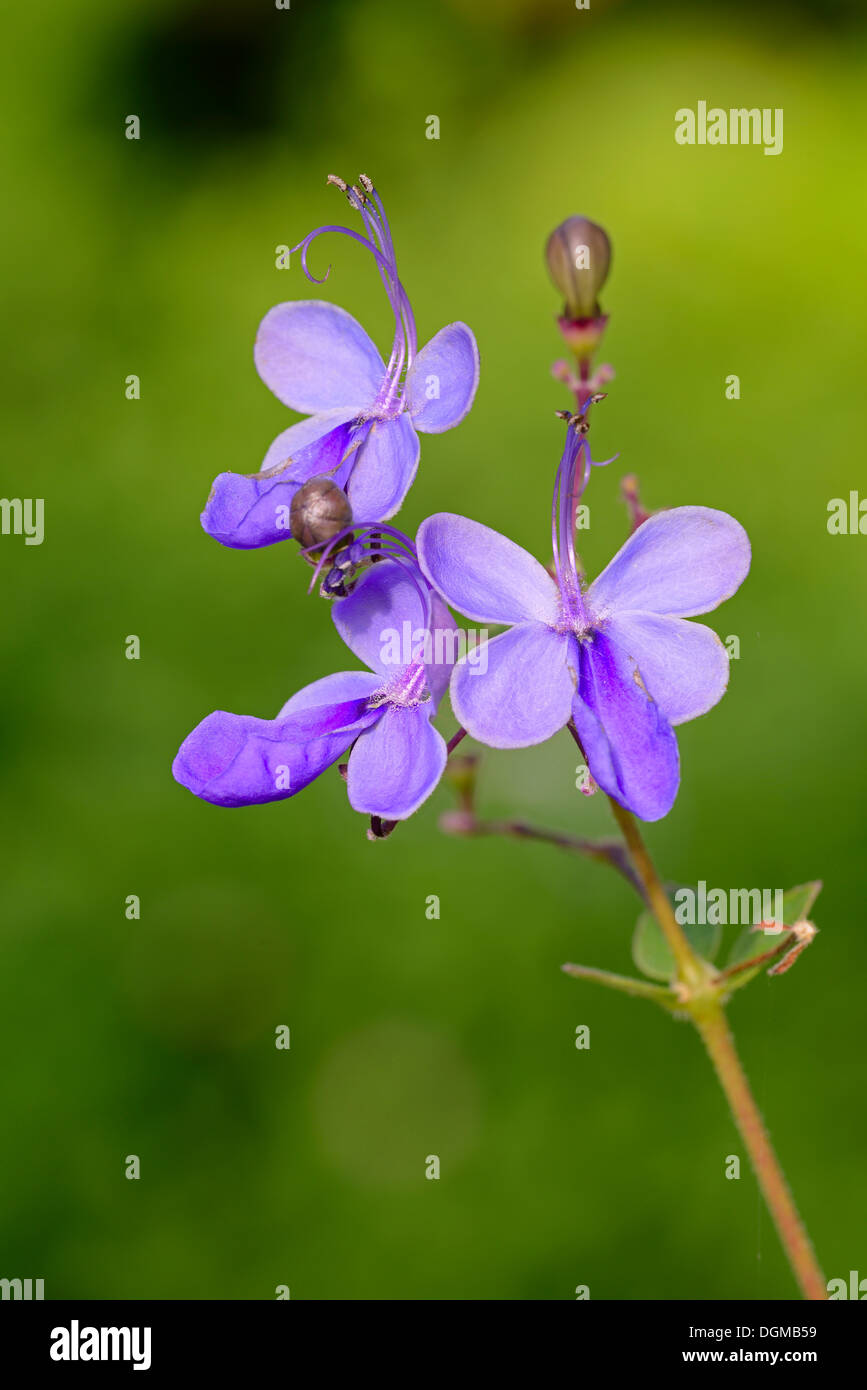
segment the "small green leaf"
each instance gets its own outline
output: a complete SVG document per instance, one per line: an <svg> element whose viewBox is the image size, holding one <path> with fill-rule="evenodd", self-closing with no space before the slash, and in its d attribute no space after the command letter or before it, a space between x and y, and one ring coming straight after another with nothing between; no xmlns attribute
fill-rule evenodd
<svg viewBox="0 0 867 1390"><path fill-rule="evenodd" d="M675 963L667 943L652 913L648 910L641 914L636 923L632 944L632 956L636 966L648 978L667 982L672 979L675 973Z"/></svg>
<svg viewBox="0 0 867 1390"><path fill-rule="evenodd" d="M674 979L677 973L675 961L661 929L652 913L648 910L641 914L636 924L632 945L632 953L635 964L649 978L667 981ZM712 960L719 946L721 933L719 925L703 924L684 924L682 929L693 950L705 960Z"/></svg>
<svg viewBox="0 0 867 1390"><path fill-rule="evenodd" d="M797 922L807 918L811 909L823 886L821 881L817 880L789 889L783 896L783 920L786 925L792 926Z"/></svg>
<svg viewBox="0 0 867 1390"><path fill-rule="evenodd" d="M807 917L822 887L821 881L812 881L787 890L783 895L783 908L782 912L783 924L790 927ZM734 941L726 962L727 968L758 955L773 947L775 941L779 940L782 933L767 933L755 930L750 926L746 926Z"/></svg>

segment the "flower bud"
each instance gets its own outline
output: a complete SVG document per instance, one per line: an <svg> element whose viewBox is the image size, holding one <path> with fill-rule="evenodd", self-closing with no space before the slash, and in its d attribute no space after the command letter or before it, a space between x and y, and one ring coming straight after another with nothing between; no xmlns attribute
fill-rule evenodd
<svg viewBox="0 0 867 1390"><path fill-rule="evenodd" d="M583 217L575 215L569 218L551 233L546 246L546 261L553 283L563 296L565 303L565 316L572 320L586 320L600 317L598 294L608 275L611 257L611 246L607 235L603 228Z"/></svg>
<svg viewBox="0 0 867 1390"><path fill-rule="evenodd" d="M347 496L327 475L321 474L310 479L297 490L293 497L290 509L290 522L291 534L305 548L326 544L352 524L352 510Z"/></svg>

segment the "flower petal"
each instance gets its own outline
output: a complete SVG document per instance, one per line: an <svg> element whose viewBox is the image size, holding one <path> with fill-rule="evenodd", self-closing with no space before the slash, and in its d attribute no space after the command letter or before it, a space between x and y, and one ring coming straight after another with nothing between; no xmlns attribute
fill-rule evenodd
<svg viewBox="0 0 867 1390"><path fill-rule="evenodd" d="M446 765L447 753L445 742L429 721L430 704L402 708L387 704L378 722L359 737L350 754L347 778L349 801L355 810L391 820L402 820L410 816L434 790Z"/></svg>
<svg viewBox="0 0 867 1390"><path fill-rule="evenodd" d="M290 506L297 488L315 474L330 472L341 485L339 467L348 447L353 430L352 423L345 423L314 440L268 472L249 475L222 472L215 481L200 521L207 533L226 546L243 549L257 548L290 538Z"/></svg>
<svg viewBox="0 0 867 1390"><path fill-rule="evenodd" d="M452 707L460 723L476 740L497 748L524 747L543 742L564 726L570 718L574 681L566 663L570 637L553 631L539 623L530 622L519 625L489 641L456 665L451 684Z"/></svg>
<svg viewBox="0 0 867 1390"><path fill-rule="evenodd" d="M416 475L420 450L418 437L407 415L402 414L392 419L374 421L352 464L347 491L353 510L354 520L360 524L386 520L398 511Z"/></svg>
<svg viewBox="0 0 867 1390"><path fill-rule="evenodd" d="M461 634L453 617L442 598L436 593L431 594L431 621L429 630L428 647L424 657L426 671L427 685L432 694L434 711L448 688L456 660L459 654L458 643Z"/></svg>
<svg viewBox="0 0 867 1390"><path fill-rule="evenodd" d="M309 446L322 439L338 426L350 421L354 423L363 412L364 405L353 405L316 414L289 427L276 436L267 450L259 471L263 473L272 471L286 464L290 459L294 461L307 452Z"/></svg>
<svg viewBox="0 0 867 1390"><path fill-rule="evenodd" d="M677 725L706 713L721 699L727 687L729 676L729 658L725 647L716 633L705 625L676 618L645 613L616 613L605 624L605 633L637 666L646 689L670 724Z"/></svg>
<svg viewBox="0 0 867 1390"><path fill-rule="evenodd" d="M573 703L573 718L594 779L613 798L644 821L661 819L672 807L679 785L679 756L676 738L660 707L645 690L635 662L601 632L596 632L590 640L573 644L573 657L578 666L579 680Z"/></svg>
<svg viewBox="0 0 867 1390"><path fill-rule="evenodd" d="M475 338L468 326L461 322L455 322L440 330L416 356L406 378L405 390L408 407L416 428L427 433L443 432L457 425L468 412L473 402L479 379L479 354Z"/></svg>
<svg viewBox="0 0 867 1390"><path fill-rule="evenodd" d="M382 561L365 572L350 595L334 602L331 607L333 620L343 640L359 659L382 676L393 677L400 668L416 660L425 661L428 687L437 702L445 690L457 652L456 625L451 615L436 595L431 595L431 626L425 638L425 605L419 589L425 590L425 581L419 577L418 588L407 571L394 561Z"/></svg>
<svg viewBox="0 0 867 1390"><path fill-rule="evenodd" d="M272 721L218 711L203 720L183 742L171 769L176 780L202 799L221 806L234 807L286 799L301 790L345 752L356 737L380 716L380 710L367 708L368 690L360 697L302 709ZM366 675L366 685L376 684L375 678Z"/></svg>
<svg viewBox="0 0 867 1390"><path fill-rule="evenodd" d="M742 526L725 512L700 506L684 506L656 513L638 527L587 592L587 606L598 619L617 611L639 611L686 617L711 611L735 592L749 571L751 554L749 540Z"/></svg>
<svg viewBox="0 0 867 1390"><path fill-rule="evenodd" d="M344 704L345 702L368 698L375 693L381 684L380 679L369 671L351 671L332 674L315 681L293 694L279 712L277 719L282 719L289 715L300 711Z"/></svg>
<svg viewBox="0 0 867 1390"><path fill-rule="evenodd" d="M256 368L263 381L283 403L306 415L356 402L373 403L385 376L385 367L377 348L360 324L342 308L320 300L285 302L270 309L260 324L254 350Z"/></svg>
<svg viewBox="0 0 867 1390"><path fill-rule="evenodd" d="M558 619L559 595L555 582L539 562L514 542L480 523L452 513L438 513L423 521L416 537L421 569L450 605L474 620L495 623L515 623L528 620L554 624Z"/></svg>

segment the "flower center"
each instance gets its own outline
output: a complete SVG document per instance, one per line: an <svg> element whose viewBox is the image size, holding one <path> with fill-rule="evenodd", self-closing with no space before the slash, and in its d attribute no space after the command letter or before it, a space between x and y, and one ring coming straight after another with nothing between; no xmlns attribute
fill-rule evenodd
<svg viewBox="0 0 867 1390"><path fill-rule="evenodd" d="M370 698L369 707L374 708L387 704L402 708L413 708L431 698L427 688L425 666L419 662L414 662L399 671Z"/></svg>
<svg viewBox="0 0 867 1390"><path fill-rule="evenodd" d="M561 590L560 603L560 612L557 623L552 629L556 632L562 634L572 634L580 641L586 641L592 634L598 625L587 612L583 605L583 600L580 608L573 602L571 596Z"/></svg>

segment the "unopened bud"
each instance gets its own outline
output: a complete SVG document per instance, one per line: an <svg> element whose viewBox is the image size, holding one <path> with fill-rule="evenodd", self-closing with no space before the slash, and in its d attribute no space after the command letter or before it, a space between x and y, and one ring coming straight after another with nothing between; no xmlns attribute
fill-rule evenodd
<svg viewBox="0 0 867 1390"><path fill-rule="evenodd" d="M599 292L608 275L611 258L611 248L608 236L603 228L583 217L575 215L569 218L550 234L546 248L546 261L553 283L563 296L565 304L565 316L573 320L597 319L601 313L598 303Z"/></svg>
<svg viewBox="0 0 867 1390"><path fill-rule="evenodd" d="M347 495L325 474L315 476L302 485L293 496L290 511L290 527L292 536L305 548L326 544L352 524L352 511Z"/></svg>

